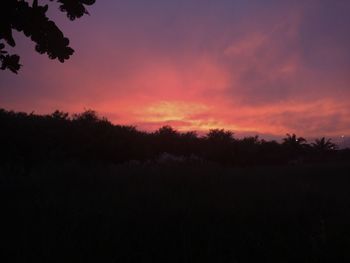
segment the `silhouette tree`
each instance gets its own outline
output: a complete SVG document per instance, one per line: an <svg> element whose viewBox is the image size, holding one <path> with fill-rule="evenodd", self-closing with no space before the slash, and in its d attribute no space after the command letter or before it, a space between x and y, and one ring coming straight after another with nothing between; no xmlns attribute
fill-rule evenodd
<svg viewBox="0 0 350 263"><path fill-rule="evenodd" d="M233 142L234 140L234 136L233 138L234 133L232 131L221 129L211 129L207 135L206 134L206 139L210 142L221 143L225 144L229 144Z"/></svg>
<svg viewBox="0 0 350 263"><path fill-rule="evenodd" d="M204 139L206 143L206 147L205 154L207 159L217 162L222 162L227 164L233 161L235 153L234 148L234 144L235 140L233 136L235 134L231 131L222 129L211 129Z"/></svg>
<svg viewBox="0 0 350 263"><path fill-rule="evenodd" d="M179 136L179 133L174 129L170 126L166 125L158 129L154 134L160 137L169 138L175 138Z"/></svg>
<svg viewBox="0 0 350 263"><path fill-rule="evenodd" d="M336 146L335 144L331 142L331 139L327 139L324 137L323 137L319 139L315 139L315 142L311 144L312 148L318 152L325 152L333 150L337 147Z"/></svg>
<svg viewBox="0 0 350 263"><path fill-rule="evenodd" d="M246 152L251 153L256 153L258 148L259 147L261 143L259 139L259 136L255 135L257 136L252 136L246 137L240 140L239 141L239 148Z"/></svg>
<svg viewBox="0 0 350 263"><path fill-rule="evenodd" d="M179 150L177 143L179 137L180 139L180 133L174 129L170 126L167 125L160 128L156 131L153 133L154 139L154 146L157 152L160 154L165 152L174 154L178 154Z"/></svg>
<svg viewBox="0 0 350 263"><path fill-rule="evenodd" d="M287 156L289 156L289 158L298 158L306 152L309 147L305 138L301 137L297 137L295 134L291 134L293 135L286 133L287 137L283 139L283 143L282 144L284 148L286 151Z"/></svg>
<svg viewBox="0 0 350 263"><path fill-rule="evenodd" d="M7 111L0 108L0 122L1 126L0 133L0 163L13 163L20 162L29 166L47 161L60 160L91 162L124 163L134 160L151 163L166 153L172 156L176 156L183 160L192 161L200 160L213 162L226 165L241 166L269 165L293 163L309 163L342 160L350 160L350 151L338 149L331 141L324 138L318 139L312 144L307 144L304 139L293 134L287 136L282 144L275 141L264 141L257 136L247 137L240 139L234 137L231 131L218 129L212 130L205 136L199 136L194 132L180 132L169 126L165 126L152 133L138 131L134 126L127 126L115 125L91 109L81 113L70 115L64 112L56 111L48 115L38 115L34 113L26 113Z"/></svg>
<svg viewBox="0 0 350 263"><path fill-rule="evenodd" d="M32 5L24 0L2 0L0 6L0 68L4 70L8 69L16 74L21 67L19 54L9 54L5 47L5 42L12 47L16 45L12 32L13 29L23 33L27 37L36 43L35 50L41 54L47 53L49 59L57 59L62 63L70 57L74 51L69 45L69 41L53 21L52 21L45 15L48 10L48 5L40 6L37 0L33 0ZM70 20L74 20L88 13L84 5L91 5L95 3L95 0L54 0L60 4L60 11L65 12Z"/></svg>
<svg viewBox="0 0 350 263"><path fill-rule="evenodd" d="M53 112L50 116L52 119L57 120L61 120L63 121L68 120L69 116L69 113L64 112L57 110Z"/></svg>
<svg viewBox="0 0 350 263"><path fill-rule="evenodd" d="M287 137L283 139L283 144L292 148L300 148L306 145L306 139L302 137L298 137L294 134L290 135L292 134L287 133L286 135Z"/></svg>
<svg viewBox="0 0 350 263"><path fill-rule="evenodd" d="M98 117L98 116L96 111L92 110L87 110L82 113L73 115L73 119L79 122L86 123L96 123L102 120Z"/></svg>

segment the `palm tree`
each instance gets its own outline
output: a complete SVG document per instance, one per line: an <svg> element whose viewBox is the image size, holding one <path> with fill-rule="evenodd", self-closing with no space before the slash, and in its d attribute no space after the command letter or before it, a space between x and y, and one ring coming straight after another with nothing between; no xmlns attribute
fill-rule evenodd
<svg viewBox="0 0 350 263"><path fill-rule="evenodd" d="M319 152L324 152L328 151L335 150L337 146L333 142L332 144L331 139L327 139L324 137L323 137L319 139L315 139L315 142L311 144L313 148L314 149Z"/></svg>
<svg viewBox="0 0 350 263"><path fill-rule="evenodd" d="M286 135L287 137L283 139L283 145L289 146L294 148L298 148L302 147L306 145L307 141L306 139L302 137L298 137L293 133L292 135L288 133Z"/></svg>
<svg viewBox="0 0 350 263"><path fill-rule="evenodd" d="M293 159L297 158L301 158L301 156L305 154L309 145L307 143L306 139L302 137L298 137L293 133L294 134L290 134L286 133L287 137L283 139L283 141L282 146L283 146L288 157L289 158Z"/></svg>

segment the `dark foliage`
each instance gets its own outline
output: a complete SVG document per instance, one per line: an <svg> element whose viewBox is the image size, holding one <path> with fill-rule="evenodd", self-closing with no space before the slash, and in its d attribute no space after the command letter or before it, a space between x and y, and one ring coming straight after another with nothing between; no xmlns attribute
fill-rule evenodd
<svg viewBox="0 0 350 263"><path fill-rule="evenodd" d="M4 41L13 48L16 44L11 30L16 30L22 33L36 43L35 50L41 54L47 54L50 59L58 59L61 63L68 59L72 55L74 51L69 45L69 39L65 37L61 31L54 22L49 19L46 15L49 5L40 6L37 0L34 0L31 6L25 0L3 0L0 4L0 62L2 70L8 69L15 73L17 73L21 66L19 62L20 57L17 55L10 55L5 49ZM66 13L69 19L73 20L82 16L88 13L84 5L93 5L96 0L54 0L60 4L60 10Z"/></svg>
<svg viewBox="0 0 350 263"><path fill-rule="evenodd" d="M332 161L349 157L345 150L337 150L334 144L329 140L322 138L311 144L307 144L305 139L289 133L282 143L271 141L260 140L258 136L239 139L235 138L233 133L229 131L216 129L209 131L207 135L200 137L194 132L181 133L168 126L163 127L153 133L149 133L136 130L135 127L114 125L104 118L100 118L94 111L88 111L70 116L66 113L57 111L50 115L39 115L0 110L0 117L1 133L0 142L1 146L0 153L1 160L25 162L31 164L47 160L68 160L105 162L116 163L124 163L129 161L148 162L155 162L166 153L165 159L170 160L188 162L196 160L198 162L212 162L235 166L272 165L293 164Z"/></svg>
<svg viewBox="0 0 350 263"><path fill-rule="evenodd" d="M283 262L318 263L349 262L350 231L349 162L350 150L336 150L331 142L322 138L311 144L293 142L298 136L287 136L283 143L261 140L257 137L235 138L232 132L223 130L213 130L201 138L194 132L181 133L166 125L153 133L139 132L135 127L114 125L91 110L73 115L58 111L44 116L0 110L0 205L1 209L0 262L185 262ZM273 164L287 164L291 160L309 162L291 166L281 166ZM162 164L153 160L169 160ZM244 168L231 166L249 166Z"/></svg>
<svg viewBox="0 0 350 263"><path fill-rule="evenodd" d="M10 170L0 165L0 199L1 211L0 260L7 263L38 262L121 262L125 263L140 262L232 262L249 263L247 262L350 263L350 225L349 164L343 163L293 166L289 167L232 168L207 164L199 165L144 166L114 165L67 162L43 162L21 177L23 166L18 163Z"/></svg>

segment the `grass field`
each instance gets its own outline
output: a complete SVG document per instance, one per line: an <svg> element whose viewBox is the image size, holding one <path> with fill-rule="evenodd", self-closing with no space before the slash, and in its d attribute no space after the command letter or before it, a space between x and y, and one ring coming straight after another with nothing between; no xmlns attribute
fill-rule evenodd
<svg viewBox="0 0 350 263"><path fill-rule="evenodd" d="M183 165L178 164L139 166L67 163L49 163L27 169L18 166L0 165L1 238L3 242L0 262L350 262L350 164L342 163L273 167L233 168L207 164Z"/></svg>

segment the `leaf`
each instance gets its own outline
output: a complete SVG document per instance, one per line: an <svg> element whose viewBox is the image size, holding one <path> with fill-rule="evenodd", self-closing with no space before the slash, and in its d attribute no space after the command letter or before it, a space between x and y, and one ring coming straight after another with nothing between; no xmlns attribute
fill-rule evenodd
<svg viewBox="0 0 350 263"><path fill-rule="evenodd" d="M17 55L5 55L2 60L2 64L1 69L3 70L8 69L17 74L19 69L20 69L21 65L19 63L20 57Z"/></svg>

